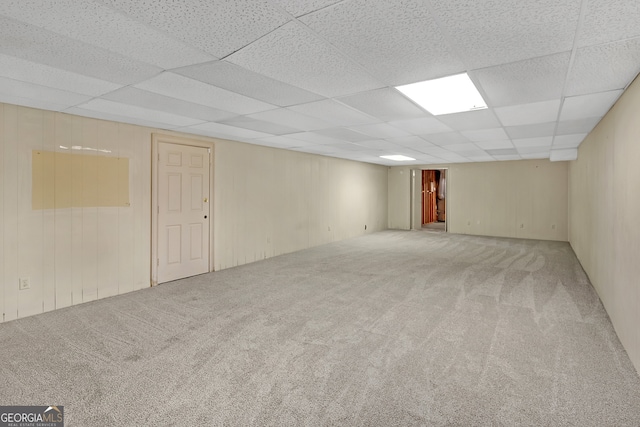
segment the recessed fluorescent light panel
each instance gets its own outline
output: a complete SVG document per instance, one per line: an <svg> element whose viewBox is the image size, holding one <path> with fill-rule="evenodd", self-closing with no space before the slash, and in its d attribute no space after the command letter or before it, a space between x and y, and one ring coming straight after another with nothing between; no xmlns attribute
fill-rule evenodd
<svg viewBox="0 0 640 427"><path fill-rule="evenodd" d="M488 108L486 103L467 74L463 73L457 75L395 87L401 92L429 112L434 116L475 110Z"/></svg>
<svg viewBox="0 0 640 427"><path fill-rule="evenodd" d="M382 158L395 161L411 161L416 160L416 159L402 155L387 155L383 156L379 156Z"/></svg>

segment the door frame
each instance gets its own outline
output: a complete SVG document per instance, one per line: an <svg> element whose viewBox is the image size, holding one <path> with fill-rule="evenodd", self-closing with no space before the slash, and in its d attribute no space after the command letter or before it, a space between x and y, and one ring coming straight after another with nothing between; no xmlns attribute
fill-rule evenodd
<svg viewBox="0 0 640 427"><path fill-rule="evenodd" d="M206 148L209 150L209 191L208 216L210 219L208 244L209 250L208 271L212 272L214 263L213 252L214 220L213 216L214 166L215 144L212 142L208 142L196 139L156 133L152 133L152 145L151 149L152 159L151 200L151 286L156 286L158 283L158 265L159 261L158 252L158 223L159 203L158 190L159 156L159 143L165 143Z"/></svg>
<svg viewBox="0 0 640 427"><path fill-rule="evenodd" d="M450 167L438 167L436 165L429 167L422 167L418 169L411 169L410 204L410 230L418 230L422 229L421 213L422 205L422 170L434 170L445 171L446 186L445 189L446 211L445 222L445 232L449 232L449 212L450 204L448 201L450 186Z"/></svg>

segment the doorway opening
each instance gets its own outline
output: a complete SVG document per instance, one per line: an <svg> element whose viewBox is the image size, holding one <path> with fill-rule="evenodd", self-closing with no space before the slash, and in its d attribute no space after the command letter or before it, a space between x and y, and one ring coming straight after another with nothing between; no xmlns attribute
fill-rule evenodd
<svg viewBox="0 0 640 427"><path fill-rule="evenodd" d="M446 212L446 169L430 169L428 170L422 170L422 196L421 223L423 229L442 231L447 231Z"/></svg>

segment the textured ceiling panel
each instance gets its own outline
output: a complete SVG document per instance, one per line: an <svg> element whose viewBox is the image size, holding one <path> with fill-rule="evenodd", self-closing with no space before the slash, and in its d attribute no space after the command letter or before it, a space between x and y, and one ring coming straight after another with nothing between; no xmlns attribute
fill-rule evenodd
<svg viewBox="0 0 640 427"><path fill-rule="evenodd" d="M577 134L563 135L555 136L553 142L553 149L562 148L577 148L587 135L586 133L582 134Z"/></svg>
<svg viewBox="0 0 640 427"><path fill-rule="evenodd" d="M518 149L530 147L539 147L537 148L544 147L548 148L552 146L553 137L540 137L530 138L516 139L512 140L513 143Z"/></svg>
<svg viewBox="0 0 640 427"><path fill-rule="evenodd" d="M340 139L334 138L326 136L313 132L303 132L299 133L289 134L288 137L305 141L312 143L321 145L332 144L336 144L342 142Z"/></svg>
<svg viewBox="0 0 640 427"><path fill-rule="evenodd" d="M599 117L590 117L590 118L574 120L564 121L559 121L556 132L557 135L561 135L583 133L589 133L597 125L601 118Z"/></svg>
<svg viewBox="0 0 640 427"><path fill-rule="evenodd" d="M137 88L190 102L207 106L239 114L249 114L275 108L275 106L241 95L172 73L166 72L136 85Z"/></svg>
<svg viewBox="0 0 640 427"><path fill-rule="evenodd" d="M126 87L103 96L102 98L113 101L166 112L199 119L203 121L214 121L227 119L236 116L236 114L214 108L177 99L135 88L136 87Z"/></svg>
<svg viewBox="0 0 640 427"><path fill-rule="evenodd" d="M405 136L409 136L410 134L403 130L385 123L375 123L377 124L372 124L350 127L350 129L370 136L372 138L392 138Z"/></svg>
<svg viewBox="0 0 640 427"><path fill-rule="evenodd" d="M257 131L275 135L284 135L299 132L299 130L290 127L284 126L266 121L262 121L244 116L236 117L219 121L217 122L224 124Z"/></svg>
<svg viewBox="0 0 640 427"><path fill-rule="evenodd" d="M605 43L640 36L640 2L637 0L617 0L613 1L591 0L585 0L585 14L579 34L578 43L580 47Z"/></svg>
<svg viewBox="0 0 640 427"><path fill-rule="evenodd" d="M578 49L565 95L569 96L606 91L625 88L640 71L640 38L639 38Z"/></svg>
<svg viewBox="0 0 640 427"><path fill-rule="evenodd" d="M370 140L371 136L352 130L345 128L331 128L327 129L317 130L316 133L333 138L346 141L353 142L357 142L361 141Z"/></svg>
<svg viewBox="0 0 640 427"><path fill-rule="evenodd" d="M491 129L487 129L468 131L464 131L460 133L471 141L478 142L496 140L503 140L509 138L503 128L495 128Z"/></svg>
<svg viewBox="0 0 640 427"><path fill-rule="evenodd" d="M455 144L447 145L446 148L447 150L458 153L462 152L466 152L478 150L478 146L472 143L463 143L461 144Z"/></svg>
<svg viewBox="0 0 640 427"><path fill-rule="evenodd" d="M497 1L493 0L455 0L441 1L429 0L441 22L447 30L456 45L460 47L462 56L468 68L481 68L571 50L579 16L580 0L540 0L536 1L506 0Z"/></svg>
<svg viewBox="0 0 640 427"><path fill-rule="evenodd" d="M531 153L520 153L520 157L523 159L547 159L549 158L550 150L545 150L543 151Z"/></svg>
<svg viewBox="0 0 640 427"><path fill-rule="evenodd" d="M491 109L485 109L483 110L479 110L454 114L443 115L436 118L447 125L452 129L457 131L461 131L494 128L501 126L494 113Z"/></svg>
<svg viewBox="0 0 640 427"><path fill-rule="evenodd" d="M419 151L421 151L428 147L433 147L433 144L417 136L410 136L406 137L393 138L387 140L391 141L390 142L409 148Z"/></svg>
<svg viewBox="0 0 640 427"><path fill-rule="evenodd" d="M496 113L504 126L517 126L531 124L544 123L554 121L557 119L558 110L560 105L560 100L552 100L515 106L501 107L495 109Z"/></svg>
<svg viewBox="0 0 640 427"><path fill-rule="evenodd" d="M375 118L353 109L333 100L324 100L315 102L288 107L291 110L310 116L318 118L330 124L330 127L336 127L351 126L363 124L369 124L377 122Z"/></svg>
<svg viewBox="0 0 640 427"><path fill-rule="evenodd" d="M266 133L240 128L219 123L213 123L209 122L189 127L188 129L193 131L198 134L234 140L246 140L269 137L272 135Z"/></svg>
<svg viewBox="0 0 640 427"><path fill-rule="evenodd" d="M486 101L493 107L521 104L560 98L562 93L570 58L570 52L561 53L473 71L470 75L478 81L487 96Z"/></svg>
<svg viewBox="0 0 640 427"><path fill-rule="evenodd" d="M303 15L340 2L343 0L307 0L303 1L297 0L271 0L271 2L280 6L293 16L298 17Z"/></svg>
<svg viewBox="0 0 640 427"><path fill-rule="evenodd" d="M122 85L101 80L37 63L10 56L0 54L0 76L26 82L91 96L99 96L117 89L121 87Z"/></svg>
<svg viewBox="0 0 640 427"><path fill-rule="evenodd" d="M390 88L383 88L375 90L360 93L346 97L339 98L339 101L379 119L382 121L390 121L424 117L427 113L403 96L397 90Z"/></svg>
<svg viewBox="0 0 640 427"><path fill-rule="evenodd" d="M90 110L116 115L122 115L147 121L152 121L161 123L167 128L174 128L194 125L202 122L202 120L191 118L135 106L101 99L95 99L79 106L81 109Z"/></svg>
<svg viewBox="0 0 640 427"><path fill-rule="evenodd" d="M78 40L163 68L172 68L210 60L212 56L170 37L159 31L155 31L124 15L102 5L84 0L24 0L16 1L6 0L0 3L0 14L43 28L74 39Z"/></svg>
<svg viewBox="0 0 640 427"><path fill-rule="evenodd" d="M619 97L622 93L622 89L616 91L612 91L592 94L565 98L560 116L560 121L574 120L604 116L609 109Z"/></svg>
<svg viewBox="0 0 640 427"><path fill-rule="evenodd" d="M386 140L380 139L375 140L370 140L359 142L357 144L371 149L386 150L400 150L402 149L407 150L411 150L408 148L400 145ZM400 152L394 152L391 154L403 154Z"/></svg>
<svg viewBox="0 0 640 427"><path fill-rule="evenodd" d="M450 132L452 129L435 118L431 117L426 117L422 118L396 121L391 121L390 124L395 127L402 129L414 135L426 135L436 133L441 133Z"/></svg>
<svg viewBox="0 0 640 427"><path fill-rule="evenodd" d="M102 3L120 10L138 20L220 58L225 56L252 42L287 22L288 18L277 10L268 0L241 0L227 1L187 0L174 1L156 0L98 0Z"/></svg>
<svg viewBox="0 0 640 427"><path fill-rule="evenodd" d="M51 103L68 107L78 105L91 99L91 97L75 93L24 82L18 81L11 79L0 77L0 97L4 96L8 97L17 97L34 100L39 100L47 103Z"/></svg>
<svg viewBox="0 0 640 427"><path fill-rule="evenodd" d="M125 113L119 114L112 114L104 112L75 107L73 107L63 111L66 113L86 117L98 119L138 125L158 129L163 129L167 128L166 124L148 120L145 120L125 115Z"/></svg>
<svg viewBox="0 0 640 427"><path fill-rule="evenodd" d="M549 157L551 161L570 161L578 159L578 150L574 148L575 149L565 149L551 150L550 153L550 157Z"/></svg>
<svg viewBox="0 0 640 427"><path fill-rule="evenodd" d="M215 86L279 106L287 106L324 99L321 96L253 72L234 64L224 61L216 61L211 63L201 64L179 69L174 72Z"/></svg>
<svg viewBox="0 0 640 427"><path fill-rule="evenodd" d="M542 137L553 136L556 124L555 122L549 122L537 124L529 125L511 126L505 127L505 129L510 138L515 139L529 138Z"/></svg>
<svg viewBox="0 0 640 427"><path fill-rule="evenodd" d="M382 87L383 85L346 57L338 54L336 50L324 43L309 31L297 23L291 22L276 30L230 56L226 60L250 70L327 97L340 96Z"/></svg>
<svg viewBox="0 0 640 427"><path fill-rule="evenodd" d="M329 123L323 120L300 113L299 112L284 108L278 108L276 109L270 110L248 115L248 117L254 118L260 120L268 121L282 125L296 128L302 131L310 131L324 128L328 128L332 127Z"/></svg>
<svg viewBox="0 0 640 427"><path fill-rule="evenodd" d="M424 135L424 139L434 144L441 146L445 146L451 144L470 142L468 139L461 134L457 132L447 132L443 133Z"/></svg>
<svg viewBox="0 0 640 427"><path fill-rule="evenodd" d="M132 84L151 77L159 73L161 69L155 66L122 56L63 36L43 29L0 16L0 53L24 59L95 78L125 85Z"/></svg>
<svg viewBox="0 0 640 427"><path fill-rule="evenodd" d="M41 98L36 99L23 97L0 93L0 102L10 104L34 108L52 111L61 111L66 110L71 106L68 104L64 104L56 102L51 102Z"/></svg>
<svg viewBox="0 0 640 427"><path fill-rule="evenodd" d="M481 148L486 150L497 149L502 149L513 148L513 143L509 140L493 140L489 141L477 142L476 145Z"/></svg>
<svg viewBox="0 0 640 427"><path fill-rule="evenodd" d="M430 13L429 8L423 0L350 0L302 17L302 21L356 61L361 64L374 75L389 85L399 85L462 72L465 68L461 60L455 56Z"/></svg>
<svg viewBox="0 0 640 427"><path fill-rule="evenodd" d="M285 136L275 136L271 137L261 138L251 141L257 144L273 147L280 148L284 148L301 147L311 145L311 143L296 139Z"/></svg>

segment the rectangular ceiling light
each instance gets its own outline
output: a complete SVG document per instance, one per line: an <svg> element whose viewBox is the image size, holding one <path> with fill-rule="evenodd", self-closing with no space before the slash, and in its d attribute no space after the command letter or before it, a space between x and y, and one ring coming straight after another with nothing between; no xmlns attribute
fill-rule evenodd
<svg viewBox="0 0 640 427"><path fill-rule="evenodd" d="M466 73L395 87L401 92L422 107L435 116L440 115L483 109L487 108L486 103L471 80Z"/></svg>
<svg viewBox="0 0 640 427"><path fill-rule="evenodd" d="M384 156L379 156L382 158L390 160L399 161L411 161L416 160L416 159L402 155L386 155Z"/></svg>

